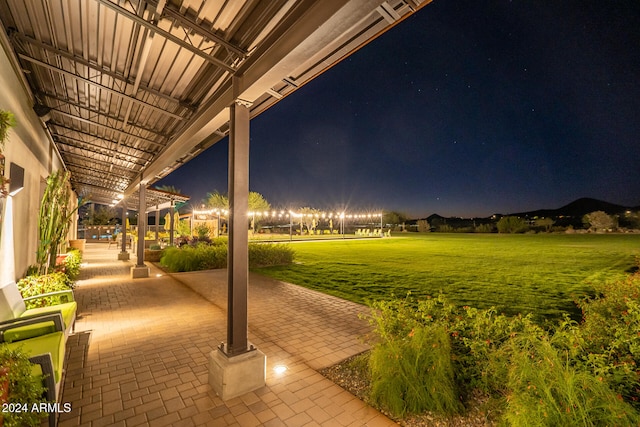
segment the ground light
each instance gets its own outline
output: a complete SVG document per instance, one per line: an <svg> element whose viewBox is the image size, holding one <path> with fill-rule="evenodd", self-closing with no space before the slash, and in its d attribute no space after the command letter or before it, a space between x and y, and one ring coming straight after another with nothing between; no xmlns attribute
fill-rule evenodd
<svg viewBox="0 0 640 427"><path fill-rule="evenodd" d="M277 365L275 366L274 366L273 370L276 375L280 375L284 374L287 370L287 367L283 365Z"/></svg>

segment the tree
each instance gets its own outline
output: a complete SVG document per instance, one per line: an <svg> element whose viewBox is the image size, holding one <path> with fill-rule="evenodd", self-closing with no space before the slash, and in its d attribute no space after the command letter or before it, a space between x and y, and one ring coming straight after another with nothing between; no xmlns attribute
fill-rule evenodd
<svg viewBox="0 0 640 427"><path fill-rule="evenodd" d="M547 232L551 231L551 227L553 226L554 222L555 221L551 218L541 218L535 220L535 226L538 227L544 228Z"/></svg>
<svg viewBox="0 0 640 427"><path fill-rule="evenodd" d="M117 222L117 212L115 208L107 206L101 206L96 210L87 218L83 220L84 225L115 225Z"/></svg>
<svg viewBox="0 0 640 427"><path fill-rule="evenodd" d="M212 193L207 193L207 196L204 202L207 207L211 209L225 210L229 210L229 200L227 196L222 194L216 190Z"/></svg>
<svg viewBox="0 0 640 427"><path fill-rule="evenodd" d="M172 185L162 185L160 186L155 186L155 189L162 191L163 191L176 194L181 194L181 190Z"/></svg>
<svg viewBox="0 0 640 427"><path fill-rule="evenodd" d="M583 222L595 231L602 231L611 229L616 227L614 218L607 214L603 211L596 211L586 214L583 218Z"/></svg>
<svg viewBox="0 0 640 427"><path fill-rule="evenodd" d="M417 221L418 231L419 232L429 232L430 230L430 226L427 220L425 219L421 219Z"/></svg>
<svg viewBox="0 0 640 427"><path fill-rule="evenodd" d="M255 212L259 212L270 211L271 207L270 203L260 194L256 192L250 192L248 202L249 210Z"/></svg>
<svg viewBox="0 0 640 427"><path fill-rule="evenodd" d="M217 189L212 193L208 193L204 203L209 209L229 210L229 199L227 195L220 193ZM254 192L249 192L248 201L248 207L249 211L255 213L268 211L272 208L270 204L260 193ZM259 222L260 215L251 215L251 223L254 234Z"/></svg>
<svg viewBox="0 0 640 427"><path fill-rule="evenodd" d="M383 220L384 224L390 224L391 228L395 228L399 227L408 220L408 216L403 213L394 211L390 211L383 214Z"/></svg>
<svg viewBox="0 0 640 427"><path fill-rule="evenodd" d="M524 233L528 228L528 224L524 219L514 216L507 216L500 219L497 224L497 228L499 233Z"/></svg>
<svg viewBox="0 0 640 427"><path fill-rule="evenodd" d="M305 207L298 210L301 215L300 221L301 229L301 235L304 227L306 227L309 234L313 234L313 230L314 231L318 224L320 212L318 209L307 207Z"/></svg>

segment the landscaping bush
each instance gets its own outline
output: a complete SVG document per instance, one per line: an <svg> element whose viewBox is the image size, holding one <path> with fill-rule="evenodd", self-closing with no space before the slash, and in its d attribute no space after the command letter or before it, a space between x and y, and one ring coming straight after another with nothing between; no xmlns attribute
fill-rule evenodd
<svg viewBox="0 0 640 427"><path fill-rule="evenodd" d="M568 354L554 347L548 337L534 337L526 335L509 340L500 352L510 354L504 364L508 365L506 407L502 417L509 426L627 426L639 425L640 417L633 407L618 397L603 380L586 371L573 366Z"/></svg>
<svg viewBox="0 0 640 427"><path fill-rule="evenodd" d="M292 264L294 257L294 251L289 244L255 243L249 243L249 266L253 268L269 266Z"/></svg>
<svg viewBox="0 0 640 427"><path fill-rule="evenodd" d="M410 412L430 411L447 415L459 412L463 408L456 397L461 396L462 402L477 389L494 402L505 425L556 425L569 426L640 425L639 403L640 399L640 272L623 279L597 286L597 296L578 302L585 317L580 324L566 316L558 323L536 324L531 316L505 316L492 309L459 308L447 302L443 296L417 301L410 298L373 303L370 321L374 328L375 340L369 361L372 401L398 417Z"/></svg>
<svg viewBox="0 0 640 427"><path fill-rule="evenodd" d="M384 341L375 346L370 356L371 400L398 417L408 413L419 413L430 411L448 415L461 412L463 407L459 400L454 376L449 335L442 325L415 326L405 337L396 337L391 340Z"/></svg>
<svg viewBox="0 0 640 427"><path fill-rule="evenodd" d="M39 295L45 293L67 290L71 289L71 282L68 276L61 272L55 272L45 275L36 275L28 276L18 281L17 286L23 297L24 298ZM29 309L32 308L43 307L67 302L66 296L52 296L27 302L25 306Z"/></svg>
<svg viewBox="0 0 640 427"><path fill-rule="evenodd" d="M173 272L181 272L223 268L227 268L227 248L226 239L219 238L212 241L212 244L207 244L201 243L195 246L185 245L179 248L173 247L165 249L160 261L161 265ZM249 264L250 268L274 265L290 264L293 260L293 250L287 244L279 244L253 243L249 245Z"/></svg>
<svg viewBox="0 0 640 427"><path fill-rule="evenodd" d="M174 247L170 247L165 249L160 261L161 265L173 272L183 272L221 268L225 268L227 264L227 246L200 244L196 246L186 245L180 248Z"/></svg>
<svg viewBox="0 0 640 427"><path fill-rule="evenodd" d="M583 322L580 329L582 333L578 344L584 347L579 359L580 363L587 367L597 376L602 378L627 401L631 402L640 411L640 333L640 273L634 273L624 279L596 285L596 297L580 300L578 304L583 313Z"/></svg>
<svg viewBox="0 0 640 427"><path fill-rule="evenodd" d="M32 375L34 365L29 360L28 356L21 347L15 349L4 343L0 343L0 403L18 407L23 410L8 410L3 406L0 416L0 425L7 427L40 426L42 421L48 414L44 411L31 411L32 405L39 405L44 402L44 388L40 377Z"/></svg>
<svg viewBox="0 0 640 427"><path fill-rule="evenodd" d="M77 249L70 249L67 253L62 263L57 265L55 270L64 273L68 276L70 281L73 282L78 278L82 261L82 253Z"/></svg>

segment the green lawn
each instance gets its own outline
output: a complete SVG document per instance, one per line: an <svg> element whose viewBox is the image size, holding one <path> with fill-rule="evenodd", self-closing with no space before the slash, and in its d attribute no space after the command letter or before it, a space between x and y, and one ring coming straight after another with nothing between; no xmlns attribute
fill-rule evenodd
<svg viewBox="0 0 640 427"><path fill-rule="evenodd" d="M405 296L409 291L415 296L437 295L441 291L454 303L482 308L494 306L508 314L531 312L540 317L557 317L562 311L578 316L573 300L592 292L590 284L618 277L634 269L640 254L640 235L545 235L451 234L434 233L423 235L414 234L381 239L320 241L291 243L296 251L295 265L257 269L259 273L357 302Z"/></svg>

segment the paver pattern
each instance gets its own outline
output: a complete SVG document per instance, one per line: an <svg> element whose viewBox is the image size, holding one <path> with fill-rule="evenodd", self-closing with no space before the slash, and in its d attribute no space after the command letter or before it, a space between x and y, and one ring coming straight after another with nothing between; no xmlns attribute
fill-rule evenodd
<svg viewBox="0 0 640 427"><path fill-rule="evenodd" d="M117 252L103 244L87 244L80 279L74 292L80 311L74 334L69 338L67 366L62 401L71 403L72 412L60 414L59 426L242 426L389 426L395 424L383 415L319 374L316 370L368 349L361 339L370 330L367 322L358 316L367 311L365 307L309 290L256 275L250 275L249 298L249 340L267 355L267 385L251 393L223 402L208 385L208 354L221 342L226 340L226 274L225 270L174 274L169 275L151 265L151 278L130 279L130 269L135 261L117 261ZM279 364L288 369L280 375L272 369Z"/></svg>

